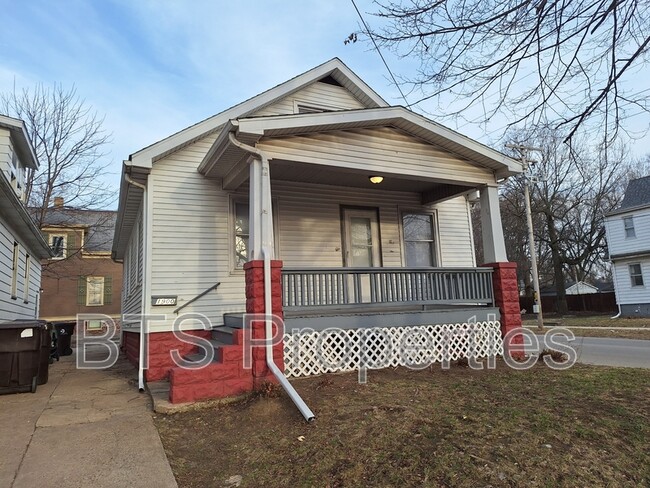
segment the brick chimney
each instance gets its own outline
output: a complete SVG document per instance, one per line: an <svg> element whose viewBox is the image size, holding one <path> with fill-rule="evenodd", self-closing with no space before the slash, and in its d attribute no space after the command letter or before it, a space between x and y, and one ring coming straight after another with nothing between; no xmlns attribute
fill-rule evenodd
<svg viewBox="0 0 650 488"><path fill-rule="evenodd" d="M64 205L64 198L60 196L56 196L55 198L54 196L54 207L57 208L62 208Z"/></svg>

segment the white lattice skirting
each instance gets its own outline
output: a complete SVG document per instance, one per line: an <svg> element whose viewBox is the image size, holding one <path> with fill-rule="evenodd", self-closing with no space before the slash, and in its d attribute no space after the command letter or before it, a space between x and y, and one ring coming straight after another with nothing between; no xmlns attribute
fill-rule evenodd
<svg viewBox="0 0 650 488"><path fill-rule="evenodd" d="M450 361L470 357L479 358L503 354L503 344L501 336L500 323L496 321L467 324L450 324L423 326L346 329L328 329L321 331L309 330L297 333L284 334L284 353L285 375L289 377L300 377L334 372L353 371L361 368L376 369L398 366L416 367L420 368L436 362Z"/></svg>

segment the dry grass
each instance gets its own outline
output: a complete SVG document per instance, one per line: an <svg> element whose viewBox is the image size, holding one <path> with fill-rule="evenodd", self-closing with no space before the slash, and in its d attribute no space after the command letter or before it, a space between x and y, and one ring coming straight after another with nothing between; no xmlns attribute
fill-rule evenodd
<svg viewBox="0 0 650 488"><path fill-rule="evenodd" d="M526 372L512 371L499 362L496 370L477 371L457 366L446 372L437 367L417 372L401 369L370 372L367 385L358 385L356 374L334 375L295 381L295 386L318 417L313 424L306 424L285 394L258 396L246 402L198 412L156 417L156 423L180 487L224 486L224 481L234 475L242 475L244 487L439 487L649 486L650 482L650 371L581 366L560 373L539 365Z"/></svg>

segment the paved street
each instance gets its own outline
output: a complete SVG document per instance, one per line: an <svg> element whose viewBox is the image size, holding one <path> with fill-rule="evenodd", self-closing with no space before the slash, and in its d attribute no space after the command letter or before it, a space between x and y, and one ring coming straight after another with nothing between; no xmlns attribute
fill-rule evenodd
<svg viewBox="0 0 650 488"><path fill-rule="evenodd" d="M643 368L650 368L650 340L619 339L615 338L578 337L570 344L578 351L578 361L585 364ZM540 342L542 341L543 335L538 335ZM558 338L554 339L566 344L566 341L562 341Z"/></svg>

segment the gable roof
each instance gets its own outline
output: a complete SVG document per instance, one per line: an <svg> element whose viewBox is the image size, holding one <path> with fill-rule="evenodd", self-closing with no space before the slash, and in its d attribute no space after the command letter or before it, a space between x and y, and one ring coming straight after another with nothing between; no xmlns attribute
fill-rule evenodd
<svg viewBox="0 0 650 488"><path fill-rule="evenodd" d="M2 127L9 130L21 161L26 167L38 169L39 163L28 136L25 124L22 120L0 114L0 127Z"/></svg>
<svg viewBox="0 0 650 488"><path fill-rule="evenodd" d="M349 91L368 108L387 107L388 103L360 78L353 72L338 58L334 58L322 64L230 108L178 132L164 139L133 153L129 158L133 165L150 168L153 162L211 133L215 132L230 119L247 116L319 80L330 77Z"/></svg>
<svg viewBox="0 0 650 488"><path fill-rule="evenodd" d="M429 143L436 145L469 161L494 171L499 178L520 173L522 169L521 163L495 150L401 106L392 106L372 109L349 110L315 113L254 117L231 120L224 127L221 133L197 169L205 175L215 163L218 155L230 150L234 158L238 159L242 157L243 151L234 147L229 148L230 143L228 133L236 130L242 141L253 145L263 137L276 137L316 132L384 126L390 126L404 131Z"/></svg>
<svg viewBox="0 0 650 488"><path fill-rule="evenodd" d="M619 209L627 209L650 204L650 176L635 179L630 181L626 190L624 198Z"/></svg>
<svg viewBox="0 0 650 488"><path fill-rule="evenodd" d="M117 215L117 211L105 210L94 210L80 209L69 207L52 207L47 209L42 227L80 228L81 227L86 230L83 247L85 251L92 252L110 252L112 247L113 237ZM37 212L40 209L29 209Z"/></svg>
<svg viewBox="0 0 650 488"><path fill-rule="evenodd" d="M3 172L0 172L0 215L17 235L21 237L31 254L39 258L47 258L52 255L49 247L43 236L30 215L22 201L19 199L10 183L5 176Z"/></svg>
<svg viewBox="0 0 650 488"><path fill-rule="evenodd" d="M618 208L606 214L607 216L619 214L639 208L650 206L650 176L630 180L628 184L623 200Z"/></svg>

